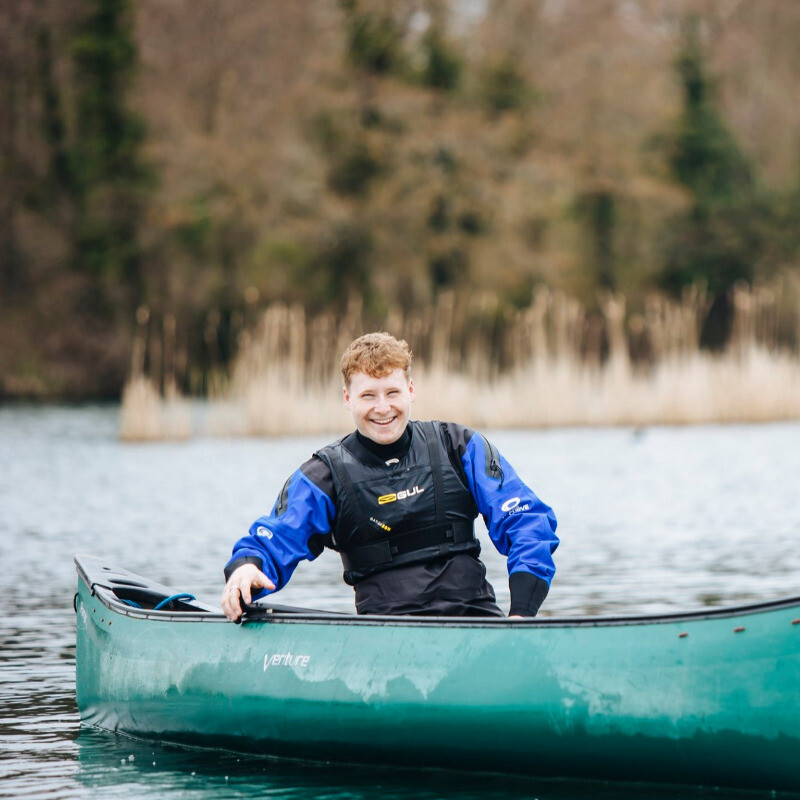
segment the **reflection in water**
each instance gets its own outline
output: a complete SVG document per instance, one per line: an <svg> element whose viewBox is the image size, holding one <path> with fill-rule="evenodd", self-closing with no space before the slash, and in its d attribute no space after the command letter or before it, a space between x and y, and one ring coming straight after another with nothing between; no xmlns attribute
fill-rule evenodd
<svg viewBox="0 0 800 800"><path fill-rule="evenodd" d="M232 542L272 503L287 475L325 439L205 440L140 446L119 443L116 408L97 408L0 408L0 797L93 798L193 798L207 800L230 797L321 798L443 798L573 800L671 800L722 796L712 791L465 775L431 771L387 771L290 763L145 743L80 727L74 693L74 553L90 553L215 603ZM493 433L494 441L559 515L558 576L543 612L550 615L657 612L797 594L800 552L796 545L800 519L795 487L800 469L800 424L654 429L636 437L624 429ZM329 553L313 564L301 566L280 601L288 604L353 611L353 591L341 583L341 564ZM487 544L484 550L488 573L502 604L509 602L504 563ZM725 798L772 796L725 791Z"/></svg>
<svg viewBox="0 0 800 800"><path fill-rule="evenodd" d="M78 739L79 767L76 780L90 789L101 790L104 798L130 797L133 792L137 798L211 798L215 799L265 797L280 799L313 798L320 800L466 800L634 800L695 800L720 795L712 790L521 778L484 774L469 774L433 770L357 768L249 757L225 752L190 749L150 743L84 727ZM766 797L765 793L730 792L726 790L725 797L753 798Z"/></svg>

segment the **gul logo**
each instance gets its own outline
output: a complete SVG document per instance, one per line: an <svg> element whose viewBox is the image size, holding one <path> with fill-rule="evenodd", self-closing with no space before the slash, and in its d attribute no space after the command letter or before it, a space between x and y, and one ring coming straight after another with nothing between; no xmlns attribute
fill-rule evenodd
<svg viewBox="0 0 800 800"><path fill-rule="evenodd" d="M269 539L273 539L273 532L268 528L261 526L259 526L256 531L256 535L260 537L265 537Z"/></svg>
<svg viewBox="0 0 800 800"><path fill-rule="evenodd" d="M402 490L396 493L392 493L380 496L377 499L379 505L382 505L409 498L415 495L421 494L426 490L415 485L412 489Z"/></svg>
<svg viewBox="0 0 800 800"><path fill-rule="evenodd" d="M386 532L391 532L391 527L385 523L373 517L370 517L370 521Z"/></svg>

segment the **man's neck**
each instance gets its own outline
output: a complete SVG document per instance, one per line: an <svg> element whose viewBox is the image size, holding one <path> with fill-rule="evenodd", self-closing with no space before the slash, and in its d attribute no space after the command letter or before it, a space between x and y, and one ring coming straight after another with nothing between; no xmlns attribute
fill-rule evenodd
<svg viewBox="0 0 800 800"><path fill-rule="evenodd" d="M411 437L410 428L407 426L402 435L394 442L387 444L382 444L362 435L360 432L356 431L356 436L361 445L371 453L385 462L394 459L402 459L407 453L410 447L411 441Z"/></svg>

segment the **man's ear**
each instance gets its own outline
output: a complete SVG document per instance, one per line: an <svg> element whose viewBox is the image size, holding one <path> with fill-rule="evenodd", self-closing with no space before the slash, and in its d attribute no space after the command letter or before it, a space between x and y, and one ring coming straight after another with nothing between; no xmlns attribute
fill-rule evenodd
<svg viewBox="0 0 800 800"><path fill-rule="evenodd" d="M416 396L415 387L413 380L414 379L409 379L409 387L408 385L409 390L410 400L413 402Z"/></svg>
<svg viewBox="0 0 800 800"><path fill-rule="evenodd" d="M343 388L343 402L345 407L350 411L350 396L346 384Z"/></svg>

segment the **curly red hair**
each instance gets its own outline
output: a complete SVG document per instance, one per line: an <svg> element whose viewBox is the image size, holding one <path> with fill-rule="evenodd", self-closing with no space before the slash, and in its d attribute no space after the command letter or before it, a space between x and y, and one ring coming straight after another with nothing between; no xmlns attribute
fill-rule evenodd
<svg viewBox="0 0 800 800"><path fill-rule="evenodd" d="M340 366L345 386L349 387L352 376L357 373L362 372L372 377L379 378L384 377L401 368L408 379L413 354L405 340L399 340L386 332L376 332L363 335L352 342L347 348L341 358Z"/></svg>

